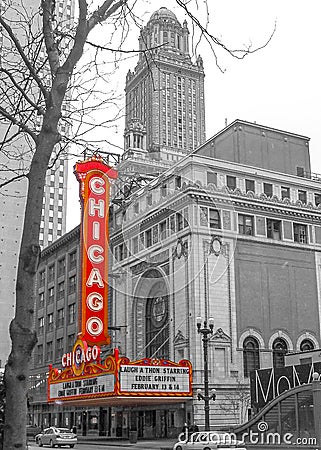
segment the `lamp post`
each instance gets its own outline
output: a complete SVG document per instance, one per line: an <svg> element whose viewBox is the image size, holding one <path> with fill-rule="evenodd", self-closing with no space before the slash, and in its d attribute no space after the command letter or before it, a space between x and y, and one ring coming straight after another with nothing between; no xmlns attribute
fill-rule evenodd
<svg viewBox="0 0 321 450"><path fill-rule="evenodd" d="M198 400L204 400L205 424L205 430L209 431L210 429L209 410L210 412L209 403L211 399L215 401L216 397L216 393L215 389L211 389L211 394L209 394L208 366L208 342L210 337L213 333L214 325L214 318L209 318L208 322L205 320L202 328L202 321L201 317L197 317L197 329L198 333L202 335L203 348L204 364L204 396L199 388L197 391Z"/></svg>

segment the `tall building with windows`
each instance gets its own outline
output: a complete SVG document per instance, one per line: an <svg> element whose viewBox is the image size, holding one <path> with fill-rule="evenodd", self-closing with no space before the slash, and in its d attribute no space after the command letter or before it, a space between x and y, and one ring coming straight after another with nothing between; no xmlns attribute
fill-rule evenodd
<svg viewBox="0 0 321 450"><path fill-rule="evenodd" d="M205 141L204 71L202 59L199 55L196 62L192 62L189 51L189 32L186 21L181 25L173 12L163 7L151 15L147 24L140 33L139 42L140 53L138 62L133 72L129 71L126 78L126 112L124 140L125 149L123 159L134 157L142 159L153 160L155 165L160 161L160 171L164 170L162 164L171 164L185 154L193 150ZM143 169L144 164L140 164L139 169Z"/></svg>
<svg viewBox="0 0 321 450"><path fill-rule="evenodd" d="M4 367L10 347L8 326L13 316L17 265L24 215L27 186L27 180L23 178L8 182L27 169L32 156L32 141L17 134L17 129L0 114L0 186L0 204L1 216L0 239L1 246L0 259L0 313L2 322L0 336L0 367ZM53 159L52 167L48 169L44 191L40 239L40 247L45 247L64 234L66 229L67 189L67 160L64 156ZM39 2L35 0L30 0L18 2L15 9L8 0L0 0L0 11L4 18L13 19L10 23L16 35L21 41L24 49L25 34L23 28L24 20L30 19L39 7ZM74 0L62 0L56 3L57 22L71 27L74 10ZM6 69L14 70L14 65L10 65L9 53L4 55L9 42L7 33L4 29L0 29L0 64L4 65ZM12 102L16 107L22 99L17 94L12 94ZM40 66L45 57L44 51L40 50L38 54L38 61ZM45 80L47 72L43 70L38 73ZM18 14L19 7L24 17L20 22ZM40 124L38 115L34 120L35 126ZM11 110L11 105L6 104L2 106ZM63 129L64 133L68 133L68 129ZM39 26L34 22L33 27ZM19 83L19 79L15 80Z"/></svg>

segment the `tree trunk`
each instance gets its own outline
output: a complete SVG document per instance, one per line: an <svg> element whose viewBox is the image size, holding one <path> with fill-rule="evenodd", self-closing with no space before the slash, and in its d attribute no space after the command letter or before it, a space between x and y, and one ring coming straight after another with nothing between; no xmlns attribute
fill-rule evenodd
<svg viewBox="0 0 321 450"><path fill-rule="evenodd" d="M6 406L5 411L4 443L2 448L7 450L26 449L26 433L20 430L26 430L27 420L27 402L29 370L32 351L37 341L36 334L34 330L34 298L35 282L40 253L39 240L39 235L45 178L50 156L57 141L57 134L52 130L48 133L42 131L39 136L38 144L32 161L28 178L29 182L18 268L16 287L16 305L15 316L10 325L10 335L12 342L12 348L5 369Z"/></svg>

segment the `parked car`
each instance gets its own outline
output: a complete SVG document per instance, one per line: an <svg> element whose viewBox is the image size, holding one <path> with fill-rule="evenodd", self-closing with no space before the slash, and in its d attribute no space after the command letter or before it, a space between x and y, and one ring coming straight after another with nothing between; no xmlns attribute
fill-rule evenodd
<svg viewBox="0 0 321 450"><path fill-rule="evenodd" d="M173 450L215 450L219 449L230 450L247 450L240 441L236 440L234 436L228 433L221 432L203 431L186 434L182 432L180 436L178 442L174 444Z"/></svg>
<svg viewBox="0 0 321 450"><path fill-rule="evenodd" d="M73 433L70 429L66 428L49 427L37 435L35 439L37 444L41 447L45 445L49 445L52 449L56 446L62 447L63 446L68 446L72 449L77 443L77 435Z"/></svg>

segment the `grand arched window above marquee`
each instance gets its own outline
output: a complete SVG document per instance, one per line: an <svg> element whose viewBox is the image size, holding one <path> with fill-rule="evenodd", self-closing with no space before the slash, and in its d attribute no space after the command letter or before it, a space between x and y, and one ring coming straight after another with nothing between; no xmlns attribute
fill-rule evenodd
<svg viewBox="0 0 321 450"><path fill-rule="evenodd" d="M248 337L244 340L243 347L243 358L244 376L249 377L251 371L256 370L260 368L259 349L259 344L256 338L252 337Z"/></svg>
<svg viewBox="0 0 321 450"><path fill-rule="evenodd" d="M288 351L288 346L286 342L283 338L278 338L276 339L275 339L272 346L273 354L273 367L276 368L284 367L285 365L285 355Z"/></svg>
<svg viewBox="0 0 321 450"><path fill-rule="evenodd" d="M169 337L168 304L168 295L155 295L148 298L146 304L146 356L148 357L169 359Z"/></svg>
<svg viewBox="0 0 321 450"><path fill-rule="evenodd" d="M300 351L302 351L302 352L314 350L314 343L309 339L305 339L301 342L300 347Z"/></svg>

